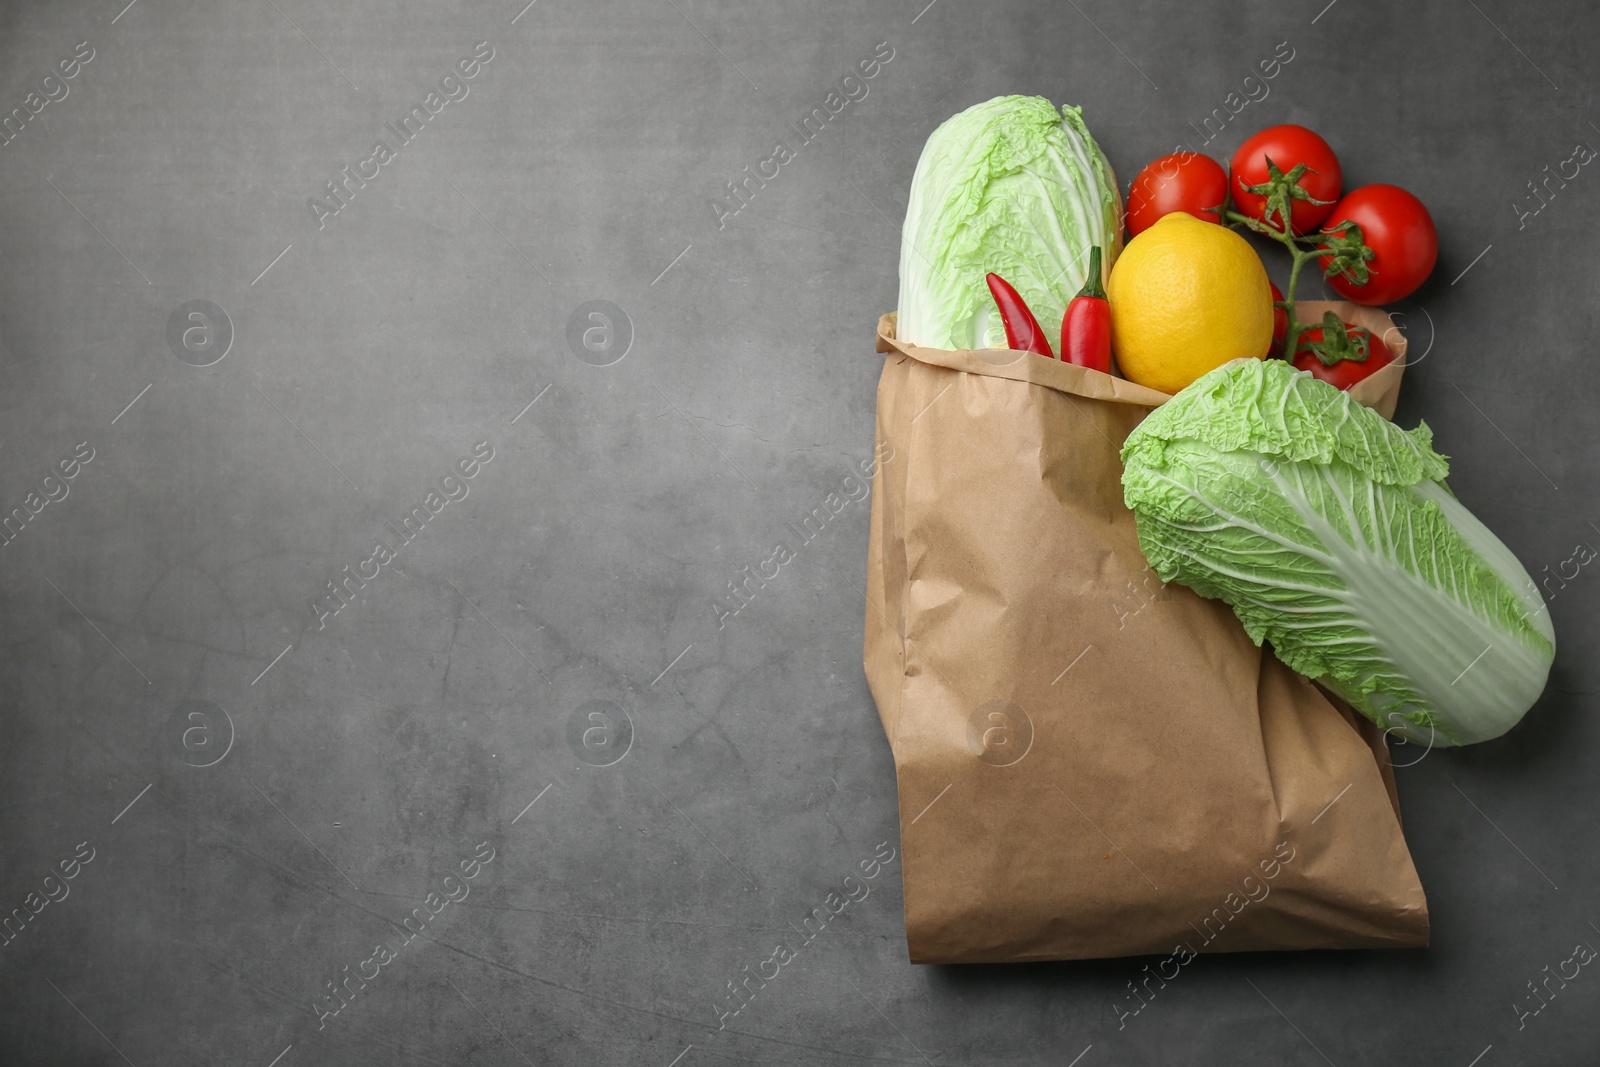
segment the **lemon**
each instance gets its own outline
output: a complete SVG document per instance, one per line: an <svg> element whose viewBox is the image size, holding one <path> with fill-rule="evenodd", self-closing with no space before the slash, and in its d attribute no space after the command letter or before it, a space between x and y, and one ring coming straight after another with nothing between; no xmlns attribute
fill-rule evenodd
<svg viewBox="0 0 1600 1067"><path fill-rule="evenodd" d="M1233 231L1182 212L1170 213L1129 241L1115 263L1107 285L1113 347L1120 370L1130 380L1163 392L1175 393L1209 371L1235 358L1265 358L1272 340L1273 310L1269 280L1259 256L1245 239Z"/></svg>

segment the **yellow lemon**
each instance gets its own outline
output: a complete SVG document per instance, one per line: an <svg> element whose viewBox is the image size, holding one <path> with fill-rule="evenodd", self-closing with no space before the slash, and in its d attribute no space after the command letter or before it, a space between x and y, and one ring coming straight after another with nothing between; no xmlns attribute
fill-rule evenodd
<svg viewBox="0 0 1600 1067"><path fill-rule="evenodd" d="M1272 340L1273 310L1269 280L1259 256L1245 239L1233 231L1182 212L1170 213L1129 241L1115 263L1107 285L1113 347L1120 370L1132 381L1166 393L1175 393L1217 366L1237 358L1265 358Z"/></svg>

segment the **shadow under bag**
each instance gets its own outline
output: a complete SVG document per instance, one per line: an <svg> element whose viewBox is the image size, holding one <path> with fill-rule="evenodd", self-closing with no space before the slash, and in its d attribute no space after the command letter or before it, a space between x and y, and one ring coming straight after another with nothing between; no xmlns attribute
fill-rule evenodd
<svg viewBox="0 0 1600 1067"><path fill-rule="evenodd" d="M1158 580L1140 553L1133 516L1123 504L1119 451L1126 436L1166 394L1084 368L1008 350L942 351L898 343L892 313L880 321L877 351L887 354L876 398L879 469L872 495L864 666L897 769L907 941L913 963L997 962L1278 949L1422 946L1428 941L1428 908L1402 832L1388 749L1378 728L1252 643L1228 606Z"/></svg>

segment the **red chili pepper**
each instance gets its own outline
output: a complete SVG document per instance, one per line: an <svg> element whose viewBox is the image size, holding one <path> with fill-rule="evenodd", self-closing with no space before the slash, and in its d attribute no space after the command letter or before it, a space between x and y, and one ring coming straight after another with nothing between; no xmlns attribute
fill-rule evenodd
<svg viewBox="0 0 1600 1067"><path fill-rule="evenodd" d="M1017 290L997 274L991 272L986 275L988 286L1001 315L1010 349L1035 353L1054 359L1054 354L1039 323Z"/></svg>
<svg viewBox="0 0 1600 1067"><path fill-rule="evenodd" d="M1082 291L1067 305L1062 324L1062 358L1065 362L1108 373L1111 369L1111 353L1109 307L1101 281L1101 250L1096 246L1090 249L1088 277Z"/></svg>

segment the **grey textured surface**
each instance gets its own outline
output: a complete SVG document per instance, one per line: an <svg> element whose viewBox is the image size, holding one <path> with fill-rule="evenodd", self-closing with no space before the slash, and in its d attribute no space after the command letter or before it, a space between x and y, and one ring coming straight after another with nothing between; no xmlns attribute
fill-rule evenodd
<svg viewBox="0 0 1600 1067"><path fill-rule="evenodd" d="M922 139L945 116L995 94L1024 91L1079 104L1122 178L1183 140L1224 159L1250 131L1280 121L1313 125L1343 153L1347 186L1388 179L1421 194L1442 231L1436 278L1402 309L1417 353L1398 421L1433 425L1459 494L1541 576L1596 543L1595 229L1600 183L1586 168L1534 216L1528 184L1599 136L1592 83L1598 12L1579 2L1111 4L573 2L313 3L101 0L0 9L0 107L8 112L83 40L94 56L0 152L0 512L61 488L3 550L0 908L22 907L85 841L93 856L0 954L0 1062L34 1064L964 1064L1582 1064L1600 1057L1600 980L1584 970L1520 1028L1514 1002L1597 931L1595 578L1581 568L1551 602L1562 647L1547 695L1510 737L1400 771L1405 823L1434 915L1429 951L1201 958L1120 1031L1113 1008L1145 961L948 969L906 964L897 861L719 1030L728 988L898 831L892 765L859 667L867 505L853 502L722 629L711 603L872 451L873 323L895 300L899 220ZM307 204L484 40L494 57L321 228ZM731 219L711 207L882 41L894 58ZM1297 58L1207 146L1192 129L1285 40ZM570 318L594 299L624 310L632 344L579 359L567 342ZM408 544L390 532L481 441L494 453ZM414 908L456 894L387 965L363 964ZM345 566L378 574L320 628L314 604ZM195 299L221 307L234 333L224 359L201 343L217 323L170 317ZM318 1028L327 983L375 965L379 976ZM40 481L85 441L71 481ZM398 547L393 561L366 565L380 536ZM493 861L458 876L483 841Z"/></svg>

